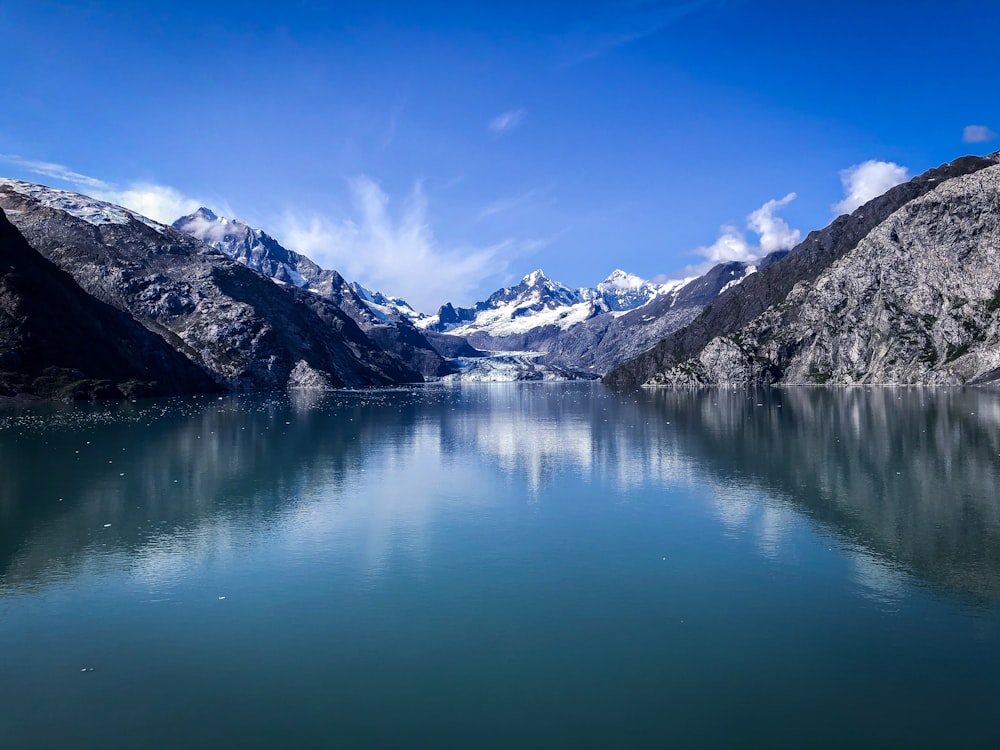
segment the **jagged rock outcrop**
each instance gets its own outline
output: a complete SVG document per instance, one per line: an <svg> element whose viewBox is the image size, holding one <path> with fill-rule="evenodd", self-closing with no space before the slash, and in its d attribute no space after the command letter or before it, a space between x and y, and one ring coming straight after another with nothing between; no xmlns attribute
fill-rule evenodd
<svg viewBox="0 0 1000 750"><path fill-rule="evenodd" d="M200 241L127 210L76 194L12 180L0 180L0 206L32 247L69 274L92 297L125 312L209 374L220 385L233 390L274 389L300 385L304 366L324 376L326 384L338 386L366 386L421 381L421 375L381 349L335 303L291 285L279 285Z"/></svg>
<svg viewBox="0 0 1000 750"><path fill-rule="evenodd" d="M221 250L231 257L264 275L281 282L307 288L310 282L320 283L324 273L320 267L308 258L285 248L272 237L261 230L255 230L241 222L219 217L208 208L202 207L191 214L177 220L170 226Z"/></svg>
<svg viewBox="0 0 1000 750"><path fill-rule="evenodd" d="M66 273L35 251L0 209L0 396L31 395L50 398L93 399L209 392L220 390L208 374L168 346L162 338L144 328L127 314L90 296Z"/></svg>
<svg viewBox="0 0 1000 750"><path fill-rule="evenodd" d="M929 171L891 190L805 239L784 258L721 295L690 324L607 376L604 381L616 386L724 384L895 383L952 384L987 382L1000 376L1000 153L984 157L967 156Z"/></svg>

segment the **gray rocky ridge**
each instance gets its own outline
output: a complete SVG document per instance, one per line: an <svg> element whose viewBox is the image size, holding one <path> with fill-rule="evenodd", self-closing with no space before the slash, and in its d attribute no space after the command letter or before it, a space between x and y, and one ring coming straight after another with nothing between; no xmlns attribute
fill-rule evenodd
<svg viewBox="0 0 1000 750"><path fill-rule="evenodd" d="M809 237L783 259L720 296L690 324L604 378L613 385L898 384L956 385L1000 380L1000 153L985 157L964 157L900 185Z"/></svg>

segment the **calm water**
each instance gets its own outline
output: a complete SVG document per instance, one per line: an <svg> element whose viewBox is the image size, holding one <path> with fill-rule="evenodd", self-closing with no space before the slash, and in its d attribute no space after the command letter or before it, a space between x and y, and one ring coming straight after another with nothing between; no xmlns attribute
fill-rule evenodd
<svg viewBox="0 0 1000 750"><path fill-rule="evenodd" d="M984 391L915 390L662 391L622 397L596 385L527 384L292 397L173 400L94 406L30 405L0 410L0 748L532 748L705 747L998 748L1000 737L1000 393Z"/></svg>

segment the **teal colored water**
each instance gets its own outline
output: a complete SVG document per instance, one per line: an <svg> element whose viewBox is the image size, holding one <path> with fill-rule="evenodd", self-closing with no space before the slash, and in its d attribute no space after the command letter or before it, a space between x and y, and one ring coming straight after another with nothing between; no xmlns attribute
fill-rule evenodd
<svg viewBox="0 0 1000 750"><path fill-rule="evenodd" d="M9 405L0 410L0 747L5 748L839 748L997 748L1000 739L1000 393L974 390L668 390L621 396L598 385L522 384L286 397L175 400L103 405Z"/></svg>

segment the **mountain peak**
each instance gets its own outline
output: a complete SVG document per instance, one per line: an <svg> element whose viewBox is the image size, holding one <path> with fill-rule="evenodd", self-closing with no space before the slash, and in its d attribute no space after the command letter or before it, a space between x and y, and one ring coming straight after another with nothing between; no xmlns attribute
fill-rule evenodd
<svg viewBox="0 0 1000 750"><path fill-rule="evenodd" d="M630 274L621 269L615 269L606 279L597 285L597 290L616 289L625 289L632 290L641 288L648 283L634 274Z"/></svg>
<svg viewBox="0 0 1000 750"><path fill-rule="evenodd" d="M214 222L218 220L219 217L209 208L202 206L197 209L189 218L199 218Z"/></svg>
<svg viewBox="0 0 1000 750"><path fill-rule="evenodd" d="M548 279L542 269L538 269L522 277L521 283L527 286L533 286Z"/></svg>

